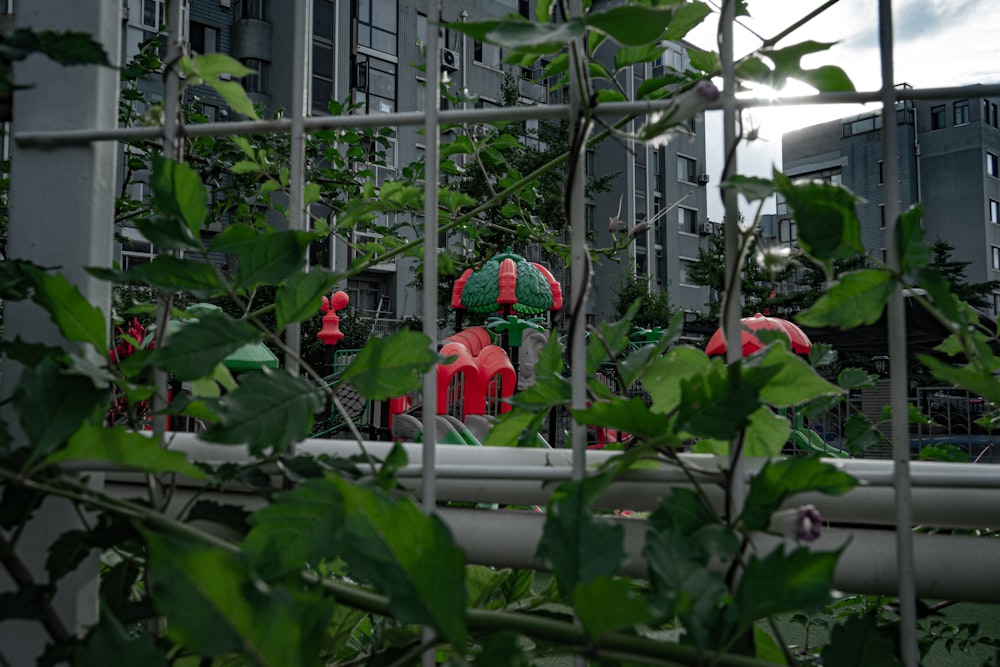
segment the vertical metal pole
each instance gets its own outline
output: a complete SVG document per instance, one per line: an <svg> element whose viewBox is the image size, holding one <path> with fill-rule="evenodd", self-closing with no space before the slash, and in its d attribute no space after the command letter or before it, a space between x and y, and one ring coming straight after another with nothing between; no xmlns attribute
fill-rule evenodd
<svg viewBox="0 0 1000 667"><path fill-rule="evenodd" d="M571 292L573 302L580 312L572 312L570 322L574 329L570 334L571 392L571 405L574 410L586 409L586 327L587 295L589 288L589 259L585 243L584 196L585 179L583 159L575 159L573 171L567 175L571 182L572 197L569 203L571 256ZM571 419L570 429L573 458L573 479L581 479L585 476L587 446L586 427ZM577 125L582 121L582 111L587 100L583 99L583 81L577 63L570 61L570 79L571 137L575 133ZM580 0L569 0L569 17L583 16L582 4ZM579 54L583 53L582 39L576 46ZM631 206L625 210L632 210Z"/></svg>
<svg viewBox="0 0 1000 667"><path fill-rule="evenodd" d="M901 286L897 284L888 302L888 323L890 362L890 403L892 411L892 430L897 546L898 592L900 600L900 628L901 656L906 666L915 667L919 662L916 635L916 595L914 579L914 555L913 551L908 408L907 357L905 307ZM879 27L882 83L881 90L882 112L882 148L884 171L883 193L886 219L885 239L889 268L898 273L900 266L899 250L896 240L896 230L899 212L898 155L894 76L891 0L879 0Z"/></svg>
<svg viewBox="0 0 1000 667"><path fill-rule="evenodd" d="M725 272L727 289L723 296L721 319L727 346L726 358L729 365L742 359L741 306L741 283L738 275L741 261L739 255L740 237L738 199L736 192L730 188L721 188L725 214ZM719 31L721 67L723 82L722 97L725 165L722 178L723 183L737 173L737 156L736 145L739 140L739 119L736 108L733 27L735 19L735 0L726 0L722 8ZM745 495L745 486L743 458L734 441L730 446L730 507L726 509L734 519L741 511Z"/></svg>
<svg viewBox="0 0 1000 667"><path fill-rule="evenodd" d="M13 131L14 135L9 212L9 256L45 266L57 266L69 281L78 287L87 300L107 313L110 309L110 285L85 273L85 266L109 266L112 260L114 205L118 145L114 142L47 148L17 146L18 133L37 131L111 129L117 125L118 81L116 70L91 66L64 67L36 54L17 65L17 81L34 87L14 92ZM120 3L97 0L34 0L18 3L17 26L36 30L87 32L102 45L112 62L118 59L121 24ZM48 498L21 534L13 548L39 583L48 581L44 566L49 546L61 533L82 527L71 504ZM98 620L97 557L86 560L77 570L61 580L52 605L68 631L79 634ZM18 338L72 349L43 310L29 302L7 302L3 338L11 342ZM5 660L12 665L33 664L51 640L36 622L7 619L0 626L0 644ZM9 358L4 360L0 398L8 401L17 386L24 368ZM0 568L0 591L7 593L13 588L6 571ZM3 417L14 427L18 421L8 404ZM23 445L23 435L13 428L15 446ZM93 483L100 484L100 476L90 476Z"/></svg>
<svg viewBox="0 0 1000 667"><path fill-rule="evenodd" d="M305 142L304 119L306 111L307 87L306 83L307 55L311 42L308 26L308 14L309 10L306 0L295 0L293 10L293 48L291 77L292 81L289 113L291 117L289 203L289 229L296 231L306 230L307 224L307 213L304 209L305 155ZM285 370L295 376L299 373L299 357L301 341L301 325L296 322L288 325L285 331L285 343L288 349L285 355Z"/></svg>
<svg viewBox="0 0 1000 667"><path fill-rule="evenodd" d="M440 133L439 120L441 73L438 60L439 46L439 28L441 17L441 0L427 0L426 10L428 21L426 60L425 174L424 197L424 239L423 256L424 274L422 302L423 316L423 333L429 338L432 351L437 352L438 270L438 197ZM423 376L422 502L424 511L428 514L434 513L436 501L436 446L437 436L436 421L438 385L436 370L432 369ZM435 665L435 650L429 649L422 656L422 664L426 667ZM433 637L433 631L426 627L423 632L424 642Z"/></svg>

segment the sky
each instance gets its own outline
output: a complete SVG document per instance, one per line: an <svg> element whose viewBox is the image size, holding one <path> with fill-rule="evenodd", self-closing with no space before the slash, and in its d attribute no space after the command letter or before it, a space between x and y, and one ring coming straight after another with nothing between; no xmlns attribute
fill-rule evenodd
<svg viewBox="0 0 1000 667"><path fill-rule="evenodd" d="M919 88L1000 82L1000 42L996 42L1000 24L1000 2L996 0L895 0L893 9L895 81ZM878 49L878 0L843 0L786 38L778 46L786 46L808 40L837 43L828 50L802 59L804 68L833 64L843 68L859 91L877 91L881 79ZM775 107L746 111L743 122L759 130L759 140L743 147L738 156L738 173L770 177L773 165L780 168L781 134L798 128L879 107L875 104L801 107ZM750 17L739 20L762 37L770 37L824 3L820 0L747 0ZM708 199L710 220L721 221L723 210L717 186L722 169L722 112L709 112L707 120L708 151L707 170L713 177ZM759 46L760 38L738 24L734 29L737 59ZM716 50L715 25L706 23L688 35L688 40L703 48ZM802 95L816 92L808 86L792 81L783 92L788 95Z"/></svg>

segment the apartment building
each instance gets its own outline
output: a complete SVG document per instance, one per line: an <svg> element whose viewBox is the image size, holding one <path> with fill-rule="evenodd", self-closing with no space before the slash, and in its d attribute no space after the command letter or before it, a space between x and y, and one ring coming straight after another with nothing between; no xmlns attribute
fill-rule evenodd
<svg viewBox="0 0 1000 667"><path fill-rule="evenodd" d="M521 104L563 103L565 90L554 90L541 67L531 69L504 65L502 49L473 40L447 25L494 19L513 13L533 17L535 0L443 0L439 53L425 56L429 20L423 0L313 0L310 7L311 47L308 52L307 107L315 115L326 115L329 99L359 103L359 113L378 114L427 109L426 76L416 65L427 61L441 68L450 84L477 97L468 104L486 108L500 103L503 78L513 76ZM588 316L595 321L611 314L615 290L626 272L649 277L652 288L668 291L672 305L691 310L701 309L708 298L707 289L687 284L685 264L697 258L699 246L707 242L705 147L704 119L699 115L665 147L654 148L628 139L606 141L586 156L589 175L616 174L612 192L596 196L587 203L587 222L593 245L611 245L608 221L622 205L620 218L630 226L645 219L654 221L646 233L639 234L618 262L606 261L596 270ZM295 94L289 73L295 44L291 12L277 0L188 0L184 6L184 36L194 53L226 52L257 72L242 81L253 101L272 111L288 107ZM412 260L401 259L380 264L346 283L356 309L391 321L422 315L419 291L413 288ZM123 62L164 23L165 0L125 0L123 7ZM374 170L378 183L397 177L399 168L423 157L424 141L418 128L398 127L391 136L385 165ZM630 80L620 82L632 93L645 78L687 66L685 48L678 44L666 44L660 63L633 66ZM313 259L343 269L352 258L350 244L334 241ZM209 120L226 120L229 111L209 90L193 90ZM135 235L123 246L124 258L140 261L157 251ZM142 83L151 101L163 96L157 79ZM538 121L527 121L523 141L534 141ZM551 266L553 272L569 290L568 273L563 266ZM529 246L524 250L530 259L546 261L537 248ZM351 241L367 241L369 232L357 231ZM453 237L442 241L460 248L462 239ZM378 223L388 226L394 221L387 215Z"/></svg>
<svg viewBox="0 0 1000 667"><path fill-rule="evenodd" d="M973 283L1000 279L1000 131L997 109L1000 98L983 96L958 99L923 100L898 102L894 117L898 130L900 211L921 202L924 207L923 225L930 244L939 238L954 246L953 259L968 262L967 279ZM783 169L789 176L822 180L842 184L861 198L857 206L865 248L876 257L885 257L884 173L880 130L886 117L880 110L802 128L782 136ZM797 235L791 212L779 197L777 209L777 234L779 243L794 243ZM993 294L993 315L1000 314L1000 294Z"/></svg>

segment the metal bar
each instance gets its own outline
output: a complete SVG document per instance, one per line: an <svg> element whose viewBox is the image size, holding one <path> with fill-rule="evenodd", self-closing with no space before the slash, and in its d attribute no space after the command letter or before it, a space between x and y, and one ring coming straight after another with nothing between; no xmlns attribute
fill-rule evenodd
<svg viewBox="0 0 1000 667"><path fill-rule="evenodd" d="M888 302L888 325L890 368L890 402L892 413L892 437L894 468L896 521L897 575L899 601L901 656L905 664L914 667L918 664L916 597L914 578L914 559L912 534L908 528L913 524L910 479L910 459L908 411L907 353L905 307L901 284L896 284ZM896 94L894 83L892 20L892 0L879 0L879 32L882 84L882 153L884 169L883 201L886 221L885 238L888 266L894 273L899 274L900 260L896 234L899 205L897 126L895 110Z"/></svg>
<svg viewBox="0 0 1000 667"><path fill-rule="evenodd" d="M304 126L308 88L306 84L307 54L311 43L308 30L309 3L304 0L295 0L293 8L293 42L291 85L292 93L289 108L291 119L289 201L289 228L294 231L304 231L308 225L306 218L308 214L304 205L305 163L305 140L306 134ZM298 375L300 367L299 358L301 343L301 325L297 321L287 325L284 337L287 350L284 356L284 368L289 374Z"/></svg>
<svg viewBox="0 0 1000 667"><path fill-rule="evenodd" d="M571 405L574 410L586 409L586 324L587 298L590 282L590 260L586 246L584 204L583 200L585 183L584 162L579 153L571 158L572 169L567 172L569 199L568 205L570 234L572 309L570 323L570 330ZM570 45L570 106L569 110L570 126L570 136L577 138L578 144L572 148L582 152L585 144L578 137L586 137L587 129L584 120L586 76L582 38ZM570 433L573 456L573 479L582 479L585 475L587 451L586 427L573 419L570 423ZM570 0L569 5L569 17L583 16L581 0Z"/></svg>
<svg viewBox="0 0 1000 667"><path fill-rule="evenodd" d="M106 141L156 139L162 135L158 127L142 128L15 131L14 142L26 146L48 146ZM530 107L442 110L439 115L439 123L444 124L463 122L482 123L497 121L536 119L563 119L570 111L569 105L539 105ZM858 91L829 93L773 99L749 97L736 99L736 108L741 109L836 104L860 104L880 101L880 91ZM306 132L329 129L424 125L423 112L398 112L389 114L305 118L304 126ZM291 132L291 118L267 120L196 124L185 127L185 136L225 136ZM1000 96L1000 84L965 86L898 90L895 98L899 100L942 99L967 95ZM626 114L645 114L669 108L673 102L669 99L639 102L607 102L596 105L591 112L596 116L616 116ZM707 110L721 110L723 101L705 106Z"/></svg>
<svg viewBox="0 0 1000 667"><path fill-rule="evenodd" d="M423 316L423 332L430 340L431 349L436 353L438 336L437 321L438 299L437 291L438 271L438 197L440 130L439 126L441 71L438 62L441 10L441 0L427 0L426 8L428 20L426 63L426 114L424 118L425 142L424 224L423 267L424 287L422 296ZM435 458L437 439L436 413L437 409L438 378L434 371L423 374L423 394L422 501L425 512L432 513L436 502L435 473Z"/></svg>
<svg viewBox="0 0 1000 667"><path fill-rule="evenodd" d="M727 364L737 363L742 359L741 302L740 254L741 234L739 222L738 196L734 189L724 188L720 190L725 212L725 223L724 227L726 288L724 292L720 324L723 329L727 347L726 358ZM737 173L737 149L740 138L740 119L736 105L735 64L734 60L733 27L735 20L735 0L727 0L723 4L719 27L720 37L719 41L723 86L722 94L724 149L723 183ZM735 440L730 443L730 477L727 515L734 519L741 513L746 494L745 486L741 482L744 476L741 441Z"/></svg>

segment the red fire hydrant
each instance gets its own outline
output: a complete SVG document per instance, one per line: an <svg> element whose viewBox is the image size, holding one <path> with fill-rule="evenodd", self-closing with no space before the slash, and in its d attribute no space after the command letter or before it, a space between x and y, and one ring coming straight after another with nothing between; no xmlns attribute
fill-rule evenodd
<svg viewBox="0 0 1000 667"><path fill-rule="evenodd" d="M320 331L317 335L326 345L331 346L336 345L344 336L339 327L339 317L336 312L346 307L349 302L349 297L347 293L343 291L337 291L332 294L330 298L322 297L322 309L325 314L322 319L322 327Z"/></svg>

